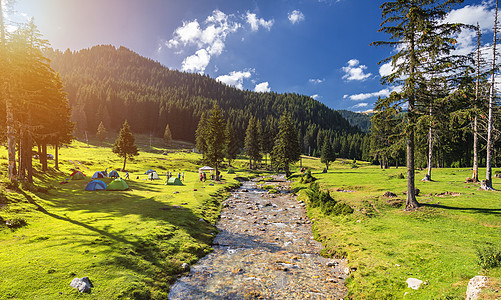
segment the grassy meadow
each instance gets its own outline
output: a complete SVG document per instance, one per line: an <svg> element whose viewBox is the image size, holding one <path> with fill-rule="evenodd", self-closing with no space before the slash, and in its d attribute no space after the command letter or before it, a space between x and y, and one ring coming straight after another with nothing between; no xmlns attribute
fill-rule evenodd
<svg viewBox="0 0 501 300"><path fill-rule="evenodd" d="M431 182L415 181L420 193L417 199L423 206L414 212L403 212L406 196L402 193L406 190L405 167L382 170L377 166L360 163L344 160L336 161L326 174L322 174L323 165L316 159L303 159L303 165L309 166L323 189L328 189L335 200L344 202L356 209L353 214L345 216L324 216L319 208L309 209L309 215L314 221L314 231L316 238L324 243L326 256L344 257L348 259L350 268L356 269L346 282L352 299L463 299L469 279L477 275L488 275L494 278L494 291L486 292L485 299L499 299L501 295L501 267L484 270L477 264L477 250L493 249L501 251L501 192L479 190L479 185L464 182L472 173L467 169L433 169ZM418 291L407 287L406 278L417 278L425 282ZM501 179L494 178L493 187L501 190ZM387 190L395 193L398 197L390 198L382 197ZM423 178L427 170L416 171L416 179ZM306 193L301 191L301 199L307 199ZM294 184L300 188L307 185Z"/></svg>
<svg viewBox="0 0 501 300"><path fill-rule="evenodd" d="M140 151L140 155L127 162L127 169L130 174L129 191L103 191L91 192L83 190L95 171L120 169L124 161L112 153L111 149L76 141L68 147L60 150L60 172L52 169L45 175L36 170L35 186L21 185L17 187L7 183L6 176L7 165L5 149L0 152L0 164L3 178L0 201L0 216L3 220L0 225L0 299L49 299L62 298L117 299L166 299L169 286L183 270L182 263L190 264L210 251L210 244L217 231L214 225L219 215L220 203L226 189L237 184L233 177L242 174L228 175L224 172L223 184L202 183L197 179L200 155L181 151L171 151L165 155L161 149L161 140L155 140L151 149L148 137L138 137L138 147L152 152ZM91 294L81 294L68 285L73 278L89 276L94 286ZM185 173L184 186L165 186L166 171ZM62 185L74 167L71 159L88 177L84 180L76 180ZM149 181L144 173L148 169L157 170L161 180ZM8 228L5 224L14 220L28 224L16 229ZM49 167L53 167L53 161L49 161ZM102 179L107 183L112 179Z"/></svg>
<svg viewBox="0 0 501 300"><path fill-rule="evenodd" d="M210 244L217 231L214 225L219 216L220 202L227 189L238 184L232 177L251 174L245 168L247 161L242 159L235 162L236 175L223 173L223 184L200 183L197 172L201 155L173 148L190 148L189 144L175 142L167 152L161 140L144 136L137 136L140 156L126 162L130 174L129 191L110 191L88 192L83 190L90 178L63 184L75 166L72 161L89 177L96 171L120 169L124 161L112 153L110 142L75 142L60 151L60 172L52 169L53 161L49 161L50 170L46 175L36 171L35 186L9 184L5 178L7 169L6 150L0 150L1 191L0 201L0 299L53 299L57 298L110 299L165 299L170 285L183 270L182 263L191 264L211 250ZM366 163L338 159L325 175L321 171L324 167L317 158L303 157L302 165L311 169L322 189L328 189L335 200L345 202L356 210L348 216L326 216L317 208L309 209L316 238L324 243L326 256L347 258L352 272L346 281L351 299L462 299L469 279L478 274L492 276L498 291L485 294L486 299L499 299L501 267L484 270L477 264L477 250L501 248L501 197L499 192L478 191L478 185L463 182L472 172L467 169L433 169L432 182L416 182L420 192L418 200L423 206L416 212L403 212L406 188L405 167L384 170ZM91 294L81 294L69 286L73 277L89 276L94 285ZM166 171L185 173L184 186L164 186ZM407 289L406 279L412 277L425 281L419 290ZM156 169L162 180L148 181L144 172L148 169ZM5 221L27 224L16 229L7 228ZM396 198L381 197L387 190L397 194ZM501 179L494 178L494 187L501 190ZM300 199L307 200L306 191L300 190ZM417 179L424 177L425 171L417 171ZM307 188L306 184L294 183L294 187Z"/></svg>

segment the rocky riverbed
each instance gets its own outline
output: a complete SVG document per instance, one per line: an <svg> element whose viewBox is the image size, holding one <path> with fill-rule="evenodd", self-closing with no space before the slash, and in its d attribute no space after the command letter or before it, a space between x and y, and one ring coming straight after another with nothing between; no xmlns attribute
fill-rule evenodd
<svg viewBox="0 0 501 300"><path fill-rule="evenodd" d="M266 191L258 188L256 181L244 182L240 188L233 191L231 196L224 202L220 220L217 225L220 231L214 241L214 251L192 266L190 272L175 283L171 288L169 299L341 299L347 294L344 286L345 272L345 262L341 260L333 260L324 258L319 255L322 245L313 239L311 221L307 218L305 204L297 202L297 197L287 192L290 184L277 175L272 182L263 183L266 185L275 185L280 192L279 194L270 194Z"/></svg>

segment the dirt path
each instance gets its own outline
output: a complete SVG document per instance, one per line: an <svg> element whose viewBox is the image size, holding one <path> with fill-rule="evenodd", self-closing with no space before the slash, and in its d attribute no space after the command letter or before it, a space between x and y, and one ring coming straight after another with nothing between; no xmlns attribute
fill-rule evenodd
<svg viewBox="0 0 501 300"><path fill-rule="evenodd" d="M304 204L298 203L296 197L288 193L282 193L275 196L257 188L256 182L245 182L242 186L233 192L231 197L224 202L220 220L217 225L220 232L214 240L214 251L192 266L189 274L179 279L171 288L169 299L341 299L347 294L344 285L344 261L336 261L324 258L319 255L322 245L314 240L312 234L311 223L307 217ZM277 177L275 182L264 183L268 185L277 185L279 189L288 189L288 183Z"/></svg>

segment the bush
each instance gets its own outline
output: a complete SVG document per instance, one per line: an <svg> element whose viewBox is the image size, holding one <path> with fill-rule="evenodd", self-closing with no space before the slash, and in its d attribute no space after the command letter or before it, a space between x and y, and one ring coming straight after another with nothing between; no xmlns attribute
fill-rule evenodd
<svg viewBox="0 0 501 300"><path fill-rule="evenodd" d="M228 169L227 174L235 174L235 170L233 169Z"/></svg>
<svg viewBox="0 0 501 300"><path fill-rule="evenodd" d="M309 170L304 174L303 174L299 182L304 184L313 182L317 180L317 178L313 177L311 174L311 170Z"/></svg>
<svg viewBox="0 0 501 300"><path fill-rule="evenodd" d="M477 249L477 264L484 269L493 268L500 266L501 266L501 250L491 246L492 247L488 247L481 249Z"/></svg>
<svg viewBox="0 0 501 300"><path fill-rule="evenodd" d="M8 227L12 229L16 229L27 225L27 221L21 218L12 218L14 219L10 219L5 222Z"/></svg>
<svg viewBox="0 0 501 300"><path fill-rule="evenodd" d="M403 174L401 172L398 176L397 174L397 178L400 179L404 179L405 178Z"/></svg>
<svg viewBox="0 0 501 300"><path fill-rule="evenodd" d="M312 183L307 191L309 202L309 207L320 207L322 212L326 215L345 215L353 213L354 210L348 205L344 203L335 201L330 195L329 191L320 191L318 183Z"/></svg>

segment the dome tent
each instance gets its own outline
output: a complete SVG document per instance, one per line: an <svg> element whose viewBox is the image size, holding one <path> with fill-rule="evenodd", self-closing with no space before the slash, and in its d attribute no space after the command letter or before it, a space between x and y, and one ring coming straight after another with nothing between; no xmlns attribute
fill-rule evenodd
<svg viewBox="0 0 501 300"><path fill-rule="evenodd" d="M157 172L154 171L148 174L148 179L151 180L156 180L160 179L157 173Z"/></svg>
<svg viewBox="0 0 501 300"><path fill-rule="evenodd" d="M70 175L72 180L81 180L85 179L85 175L81 172L79 171L78 171L74 172L74 173Z"/></svg>
<svg viewBox="0 0 501 300"><path fill-rule="evenodd" d="M118 178L120 177L117 171L115 170L111 171L108 175L108 177L113 178Z"/></svg>
<svg viewBox="0 0 501 300"><path fill-rule="evenodd" d="M129 189L129 187L127 183L121 178L118 178L110 182L106 189L106 190L113 191L120 191Z"/></svg>
<svg viewBox="0 0 501 300"><path fill-rule="evenodd" d="M86 187L85 190L88 191L105 190L106 190L107 186L103 181L98 180L94 180L90 182L89 182Z"/></svg>
<svg viewBox="0 0 501 300"><path fill-rule="evenodd" d="M156 171L152 169L148 169L144 174L149 175L149 174L154 172Z"/></svg>
<svg viewBox="0 0 501 300"><path fill-rule="evenodd" d="M183 185L181 181L178 177L172 177L167 181L166 185Z"/></svg>
<svg viewBox="0 0 501 300"><path fill-rule="evenodd" d="M92 179L101 178L106 178L106 177L103 172L97 171L96 171L92 177Z"/></svg>

